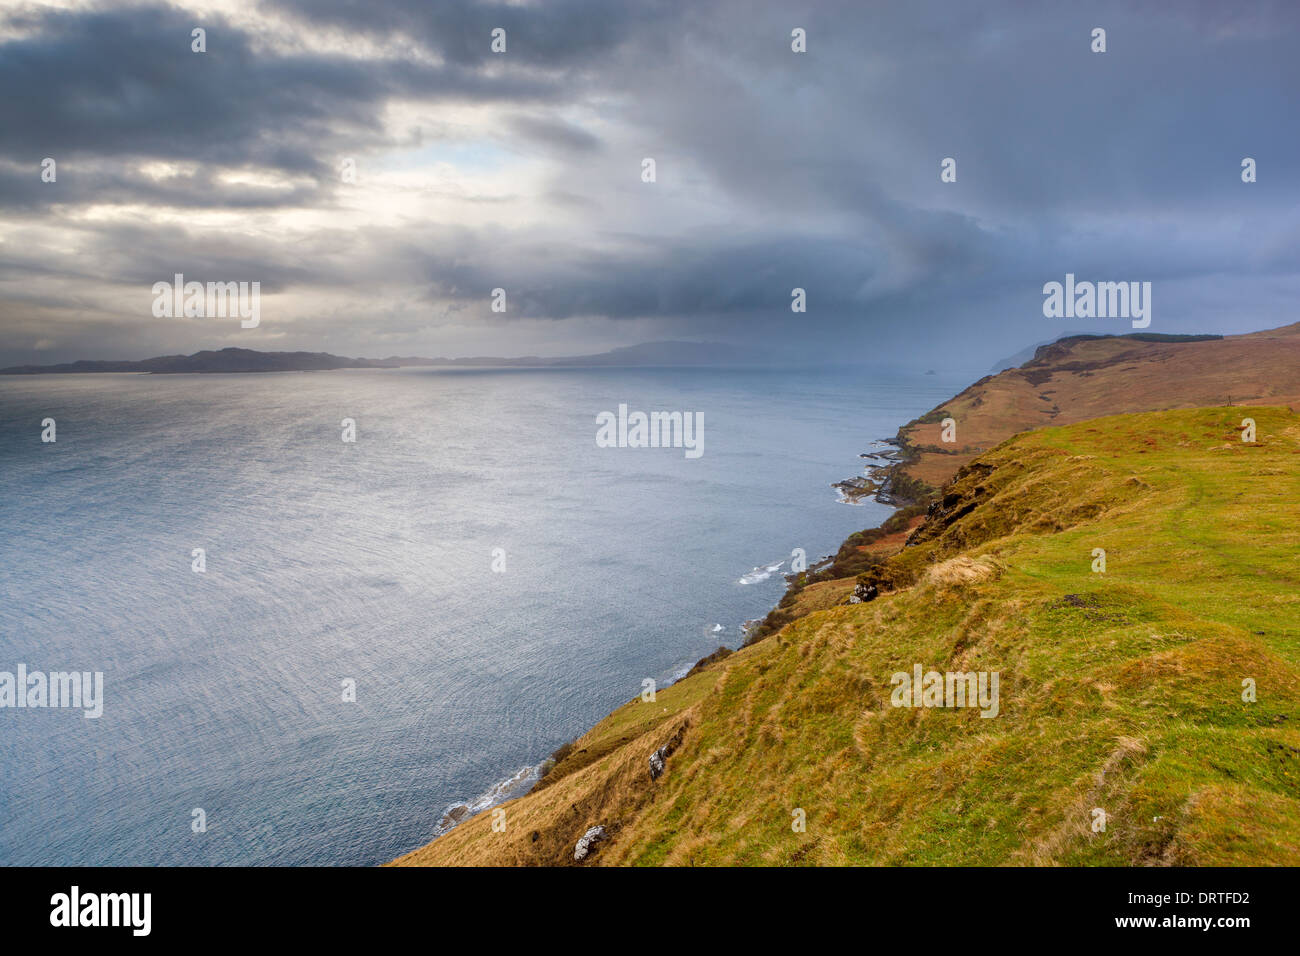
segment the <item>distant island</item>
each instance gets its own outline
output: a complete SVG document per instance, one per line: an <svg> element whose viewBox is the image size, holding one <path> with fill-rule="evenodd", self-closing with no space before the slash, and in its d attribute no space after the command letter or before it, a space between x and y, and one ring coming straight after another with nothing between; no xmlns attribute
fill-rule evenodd
<svg viewBox="0 0 1300 956"><path fill-rule="evenodd" d="M773 356L760 350L715 343L668 341L623 347L597 354L548 358L532 356L510 358L482 356L457 358L390 357L381 359L349 358L322 352L267 352L235 347L197 352L190 355L170 355L138 360L87 360L51 365L22 365L0 369L0 375L91 373L216 373L314 371L356 368L442 367L512 367L517 368L691 366L744 366L773 364Z"/></svg>

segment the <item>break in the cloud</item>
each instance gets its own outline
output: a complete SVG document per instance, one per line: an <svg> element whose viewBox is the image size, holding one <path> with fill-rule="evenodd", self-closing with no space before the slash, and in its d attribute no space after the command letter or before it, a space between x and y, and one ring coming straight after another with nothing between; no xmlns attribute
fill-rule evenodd
<svg viewBox="0 0 1300 956"><path fill-rule="evenodd" d="M797 354L949 365L988 361L1086 321L1043 318L1041 284L1065 275L1154 283L1154 332L1243 331L1291 322L1300 281L1300 136L1291 107L1300 82L1300 15L1287 4L1061 5L926 3L881 5L649 2L459 3L268 0L264 3L7 5L0 20L0 364L146 355L232 345L362 354L572 353L661 337L764 342ZM194 280L262 282L262 325L152 317L150 286L179 272ZM791 315L790 290L807 289L809 313ZM1244 156L1258 160L1259 182L1241 183ZM507 289L508 312L490 311L491 289ZM1107 29L1107 53L1090 51L1092 28ZM957 183L939 181L944 157L957 159ZM807 30L807 53L791 52L792 28ZM655 158L657 182L641 182L642 158ZM206 30L206 53L191 52L193 28ZM43 158L56 159L57 181L41 181ZM506 30L506 52L491 52L493 29ZM1099 331L1126 331L1124 323L1093 320ZM340 176L345 159L355 161L355 183Z"/></svg>

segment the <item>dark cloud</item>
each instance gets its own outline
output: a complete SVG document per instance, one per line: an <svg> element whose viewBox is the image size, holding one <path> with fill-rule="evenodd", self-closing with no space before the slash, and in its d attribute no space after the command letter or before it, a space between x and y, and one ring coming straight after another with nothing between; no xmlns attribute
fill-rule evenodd
<svg viewBox="0 0 1300 956"><path fill-rule="evenodd" d="M545 77L424 65L401 59L362 60L338 54L280 54L256 45L254 35L227 21L161 5L100 11L48 10L14 19L24 36L0 44L0 87L11 93L0 100L0 156L34 165L44 156L63 158L115 156L197 161L215 165L252 166L334 177L333 154L373 151L396 144L382 128L379 115L386 102L398 98L518 103L560 98L564 91ZM207 30L205 54L192 52L190 34L197 25Z"/></svg>
<svg viewBox="0 0 1300 956"><path fill-rule="evenodd" d="M511 123L512 130L522 137L565 152L591 152L601 148L601 141L594 135L578 127L563 121L528 115L522 115L514 118Z"/></svg>
<svg viewBox="0 0 1300 956"><path fill-rule="evenodd" d="M1291 321L1280 304L1300 287L1300 130L1291 119L1300 77L1300 13L1286 4L1145 6L922 3L870 8L845 0L793 10L778 4L561 3L507 4L269 0L257 8L279 24L275 43L237 13L223 20L163 6L20 12L9 19L15 34L0 45L0 124L0 206L11 225L0 236L0 327L9 332L5 362L30 360L31 336L57 337L70 315L179 271L261 280L265 290L348 303L318 320L280 327L291 345L373 354L379 340L403 352L445 352L437 331L448 323L479 323L472 350L512 352L511 323L551 322L555 352L579 352L591 316L699 338L767 339L841 357L846 339L904 356L920 335L955 357L999 357L1053 334L1041 311L1041 285L1065 274L1156 282L1155 331L1234 331ZM369 170L390 162L406 175L411 214L358 215L337 174L340 155L360 156ZM139 214L139 208L283 217L271 230ZM24 275L64 278L48 321L28 321L39 303L13 289ZM103 305L105 328L131 326L129 307ZM389 108L414 105L437 121L393 122ZM59 159L58 187L39 182L41 157ZM58 346L84 348L94 329L79 324ZM486 310L494 287L510 293L506 317ZM790 289L807 289L809 314L789 313ZM189 52L192 26L208 29L208 54ZM1259 161L1259 183L1240 182L1242 157ZM181 164L175 175L141 175L147 162ZM808 53L790 52L790 29L807 29ZM939 161L957 159L958 182L940 183ZM493 28L507 29L508 53L490 53ZM1089 51L1092 28L1107 29L1107 53ZM656 159L658 182L640 182L642 158ZM93 206L129 210L88 220L78 214ZM148 342L145 325L125 339Z"/></svg>
<svg viewBox="0 0 1300 956"><path fill-rule="evenodd" d="M262 8L295 16L303 29L342 28L350 32L383 37L410 37L430 49L447 63L463 67L483 66L497 60L490 43L495 29L504 30L510 62L528 67L584 69L604 60L626 44L645 42L651 32L678 18L687 4L665 2L611 3L606 0L557 0L529 5L509 3L430 3L425 0L392 0L382 3L348 0L263 0Z"/></svg>
<svg viewBox="0 0 1300 956"><path fill-rule="evenodd" d="M270 209L328 205L332 191L315 178L301 180L287 188L223 182L216 166L205 166L159 180L137 170L128 172L121 163L105 163L99 160L62 159L55 167L57 178L53 183L44 182L39 175L39 162L25 168L14 166L0 169L0 207L15 213L54 207L75 208L93 204L142 204L183 208Z"/></svg>

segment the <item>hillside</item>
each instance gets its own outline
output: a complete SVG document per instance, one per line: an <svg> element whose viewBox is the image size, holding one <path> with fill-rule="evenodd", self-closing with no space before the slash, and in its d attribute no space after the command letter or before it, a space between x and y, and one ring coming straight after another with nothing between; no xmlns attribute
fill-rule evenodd
<svg viewBox="0 0 1300 956"><path fill-rule="evenodd" d="M182 355L159 356L142 360L85 360L53 365L25 365L0 368L0 375L72 374L83 373L224 373L334 370L348 368L450 367L504 367L521 368L574 367L711 366L770 364L773 357L760 350L714 343L678 342L656 342L623 347L596 354L545 358L534 356L508 358L487 356L456 358L389 357L382 359L352 358L317 352L269 352L231 347Z"/></svg>
<svg viewBox="0 0 1300 956"><path fill-rule="evenodd" d="M646 703L629 702L578 740L533 793L503 805L508 825L496 833L491 814L480 815L396 864L573 865L574 845L590 826L608 831L582 865L637 864L1300 864L1300 514L1300 416L1278 403L1252 408L1208 407L1116 416L1030 431L1001 443L992 425L951 483L901 551L882 557L870 573L882 593L870 602L846 606L847 581L806 595L807 612L772 636L716 661ZM1275 333L1172 346L1143 342L1138 362L1131 342L1104 340L1051 346L1028 375L990 380L960 395L953 415L968 423L998 405L1014 420L1043 424L1043 409L1022 405L1026 387L1052 391L1057 420L1086 416L1118 395L1092 395L1080 384L1102 367L1127 389L1122 400L1178 405L1182 396L1217 387L1237 400L1295 399L1293 366L1282 373L1275 358L1296 341L1295 327ZM891 675L922 670L998 673L1001 684L996 716L985 718L974 708L893 707ZM1257 376L1219 373L1207 357L1178 350L1231 346L1264 366ZM1173 398L1157 399L1127 365L1164 370ZM649 757L666 744L672 749L661 777L651 780ZM1257 421L1257 441L1242 442L1242 417ZM1105 572L1092 570L1097 547L1106 551ZM1257 700L1243 701L1243 681L1254 681ZM800 808L806 815L806 833L790 825ZM1193 368L1204 370L1200 382L1182 384ZM1094 831L1097 810L1106 814L1105 831Z"/></svg>
<svg viewBox="0 0 1300 956"><path fill-rule="evenodd" d="M1195 341L1160 341L1157 336L1070 337L1039 348L1031 361L976 382L949 401L900 429L899 440L913 459L897 469L900 488L913 494L942 486L960 466L1018 432L1047 425L1063 425L1111 414L1222 405L1287 405L1300 408L1300 322L1274 330ZM941 422L950 416L955 422L955 442L941 441Z"/></svg>

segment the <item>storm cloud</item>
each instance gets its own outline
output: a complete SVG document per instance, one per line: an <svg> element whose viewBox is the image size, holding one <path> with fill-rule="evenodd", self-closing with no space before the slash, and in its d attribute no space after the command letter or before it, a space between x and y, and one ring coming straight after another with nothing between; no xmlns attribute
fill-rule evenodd
<svg viewBox="0 0 1300 956"><path fill-rule="evenodd" d="M327 350L349 355L570 354L665 337L767 344L791 355L946 366L987 363L1068 329L1042 315L1042 284L1065 277L1153 283L1153 332L1234 332L1290 323L1300 283L1300 134L1293 116L1300 75L1300 15L1288 4L911 4L459 3L278 0L260 3L10 5L0 23L0 364L146 356L222 346ZM179 272L199 280L262 282L261 326L152 317L150 286ZM793 288L806 289L807 314L790 313ZM1243 158L1257 162L1258 182L1242 182ZM793 29L806 30L807 52L791 50ZM956 160L956 182L940 181L944 159ZM206 30L206 52L191 51L193 29ZM509 298L505 314L490 309L496 287ZM1106 52L1093 52L1093 29L1106 30ZM492 52L494 30L505 30L505 52ZM55 181L41 178L45 158L56 161ZM654 159L655 181L642 181L644 159ZM1100 333L1129 330L1097 319Z"/></svg>

